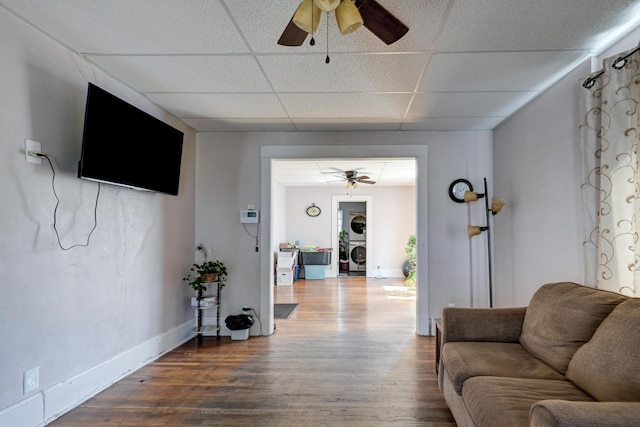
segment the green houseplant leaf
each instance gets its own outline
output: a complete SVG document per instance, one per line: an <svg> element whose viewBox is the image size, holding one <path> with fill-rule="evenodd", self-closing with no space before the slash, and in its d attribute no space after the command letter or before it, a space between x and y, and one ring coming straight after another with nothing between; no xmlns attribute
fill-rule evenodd
<svg viewBox="0 0 640 427"><path fill-rule="evenodd" d="M226 266L222 261L217 260L213 261L207 260L207 252L203 245L199 245L198 250L203 252L205 258L204 262L192 264L189 273L182 279L185 281L196 291L200 293L207 290L207 284L213 282L217 282L224 287L228 274ZM214 275L217 277L206 277L209 275Z"/></svg>

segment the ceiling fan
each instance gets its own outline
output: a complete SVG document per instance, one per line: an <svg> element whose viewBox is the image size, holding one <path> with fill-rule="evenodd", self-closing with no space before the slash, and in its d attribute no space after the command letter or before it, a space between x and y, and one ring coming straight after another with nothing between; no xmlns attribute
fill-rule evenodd
<svg viewBox="0 0 640 427"><path fill-rule="evenodd" d="M409 28L387 10L375 0L302 0L277 43L284 46L301 46L309 33L314 34L319 24L321 13L335 11L336 19L341 32L344 35L351 33L363 25L388 46L401 38L408 32ZM311 43L315 44L312 37Z"/></svg>
<svg viewBox="0 0 640 427"><path fill-rule="evenodd" d="M340 169L336 168L330 168L342 174L340 175L333 175L336 177L346 182L346 188L357 188L360 183L365 184L375 184L376 182L370 179L370 177L366 175L358 176L358 170L352 170L344 171ZM324 172L325 174L329 173L333 174L334 172Z"/></svg>

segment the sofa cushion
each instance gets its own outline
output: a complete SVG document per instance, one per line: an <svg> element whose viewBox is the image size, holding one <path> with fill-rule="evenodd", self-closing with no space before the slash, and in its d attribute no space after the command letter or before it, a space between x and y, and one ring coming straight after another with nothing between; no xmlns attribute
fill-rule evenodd
<svg viewBox="0 0 640 427"><path fill-rule="evenodd" d="M487 377L475 377L467 380L464 385L462 395L468 411L476 426L507 426L511 427L522 426L529 426L529 412L532 405L539 401L547 399L558 399L574 401L593 401L593 399L576 387L570 381L555 380Z"/></svg>
<svg viewBox="0 0 640 427"><path fill-rule="evenodd" d="M564 400L544 400L536 403L530 408L529 421L531 427L560 427L593 426L638 427L640 423L640 402L572 402Z"/></svg>
<svg viewBox="0 0 640 427"><path fill-rule="evenodd" d="M578 386L600 401L640 401L640 299L634 298L622 303L606 318L595 332L592 339L578 350L571 361L566 376Z"/></svg>
<svg viewBox="0 0 640 427"><path fill-rule="evenodd" d="M619 304L628 298L615 293L595 289L573 283L565 282L543 285L534 295L526 311L520 338L520 342L527 351L544 361L559 372L565 374L570 361L577 349L589 340L604 318Z"/></svg>
<svg viewBox="0 0 640 427"><path fill-rule="evenodd" d="M486 342L448 342L442 349L440 362L447 372L453 383L455 391L460 395L462 392L464 381L471 377L480 376L494 376L528 378L551 379L563 380L564 376L560 374L542 361L532 356L518 343Z"/></svg>

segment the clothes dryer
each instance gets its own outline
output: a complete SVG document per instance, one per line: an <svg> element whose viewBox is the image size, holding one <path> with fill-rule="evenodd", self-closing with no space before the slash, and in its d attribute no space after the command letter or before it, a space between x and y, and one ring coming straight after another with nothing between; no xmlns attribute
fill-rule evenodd
<svg viewBox="0 0 640 427"><path fill-rule="evenodd" d="M366 214L363 212L350 212L350 219L349 225L350 241L366 241L366 230L367 226L366 219Z"/></svg>
<svg viewBox="0 0 640 427"><path fill-rule="evenodd" d="M366 272L366 241L350 241L349 246L349 272Z"/></svg>

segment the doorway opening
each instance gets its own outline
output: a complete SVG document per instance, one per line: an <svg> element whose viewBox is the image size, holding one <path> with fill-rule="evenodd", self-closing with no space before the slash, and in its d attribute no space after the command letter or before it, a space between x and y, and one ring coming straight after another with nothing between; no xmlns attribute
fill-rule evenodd
<svg viewBox="0 0 640 427"><path fill-rule="evenodd" d="M359 276L364 277L370 277L372 271L367 263L367 256L373 248L374 225L373 210L373 197L369 195L332 195L332 211L334 215L335 222L332 221L332 229L337 231L332 242L333 247L339 248L338 256L333 262L332 269L336 272L336 276L345 277Z"/></svg>
<svg viewBox="0 0 640 427"><path fill-rule="evenodd" d="M416 330L419 335L429 335L428 276L428 231L427 174L428 161L426 145L382 145L378 146L364 145L319 145L315 146L261 146L261 205L263 209L263 224L268 225L261 228L260 236L263 243L260 260L260 309L263 317L262 335L271 335L274 330L273 312L274 292L274 278L272 273L274 266L274 255L278 250L277 226L272 219L281 199L278 193L278 185L273 181L272 164L276 160L303 159L311 160L316 159L414 159L416 168L415 179L415 223L416 235L420 243L417 253L418 262L421 267L416 280ZM339 257L333 257L332 270L336 276L339 268ZM376 247L369 232L367 244L369 248ZM337 215L332 215L334 223L331 230L337 230ZM367 203L368 221L371 220L371 203ZM336 243L333 247L337 247L338 237L337 232L331 232ZM337 212L338 205L336 200L332 211Z"/></svg>

